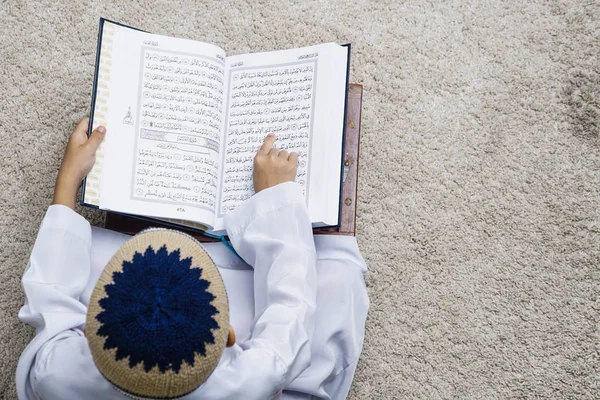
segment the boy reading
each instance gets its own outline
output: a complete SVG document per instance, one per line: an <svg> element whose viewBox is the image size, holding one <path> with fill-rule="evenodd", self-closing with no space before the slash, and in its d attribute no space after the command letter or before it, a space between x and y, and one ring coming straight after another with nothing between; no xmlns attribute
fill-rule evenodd
<svg viewBox="0 0 600 400"><path fill-rule="evenodd" d="M131 237L91 226L74 209L77 188L94 164L96 150L107 132L100 126L87 138L88 119L83 119L71 134L57 178L53 202L44 217L22 281L26 299L18 318L35 328L36 335L21 355L15 378L20 399L125 399L129 398L242 399L343 399L347 395L362 347L368 299L364 282L366 267L353 237L314 236L300 186L294 183L298 155L274 148L275 135L269 134L255 156L253 176L255 194L226 217L226 228L234 248L251 269L230 269L240 261L221 244L202 245L186 234L166 229L150 229ZM244 279L248 276L251 290L245 290Z"/></svg>

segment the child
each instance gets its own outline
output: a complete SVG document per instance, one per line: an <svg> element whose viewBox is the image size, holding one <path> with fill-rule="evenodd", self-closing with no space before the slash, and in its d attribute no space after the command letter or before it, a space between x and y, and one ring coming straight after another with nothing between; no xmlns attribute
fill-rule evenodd
<svg viewBox="0 0 600 400"><path fill-rule="evenodd" d="M340 399L346 398L362 347L368 302L364 279L366 267L353 237L313 235L300 186L293 182L296 173L297 155L274 149L275 134L268 135L255 158L253 176L256 194L227 216L225 225L233 246L253 271L220 243L201 246L184 235L169 231L146 231L132 238L94 227L74 211L77 187L95 163L95 152L107 131L100 126L87 138L88 119L83 119L72 133L57 178L53 203L44 218L22 282L27 301L19 313L20 320L36 328L36 335L21 355L15 378L20 399L104 399L151 398L220 399L302 399L307 398ZM165 276L152 280L153 274L133 275L136 263L152 264L159 261L166 263L151 271ZM187 273L200 266L200 276L183 283L169 274ZM228 296L219 293L223 282ZM137 275L132 284L124 278ZM232 326L238 331L237 344ZM130 309L142 311L125 314Z"/></svg>

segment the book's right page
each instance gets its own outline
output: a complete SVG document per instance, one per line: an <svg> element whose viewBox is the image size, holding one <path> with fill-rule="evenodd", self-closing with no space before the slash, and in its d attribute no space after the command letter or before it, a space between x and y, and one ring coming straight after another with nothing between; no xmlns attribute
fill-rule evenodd
<svg viewBox="0 0 600 400"><path fill-rule="evenodd" d="M281 150L296 151L300 157L296 180L302 187L313 226L337 225L339 221L339 205L342 149L345 105L347 93L348 47L332 43L297 49L233 56L226 58L225 73L225 138L222 151L222 171L220 191L217 201L217 219L214 230L223 229L222 218L254 193L252 181L253 157L267 134L272 132L277 135L276 147Z"/></svg>

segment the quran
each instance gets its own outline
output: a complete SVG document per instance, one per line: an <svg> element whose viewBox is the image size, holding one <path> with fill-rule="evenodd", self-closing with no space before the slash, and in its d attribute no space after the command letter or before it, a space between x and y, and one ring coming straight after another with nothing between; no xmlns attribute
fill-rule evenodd
<svg viewBox="0 0 600 400"><path fill-rule="evenodd" d="M331 43L286 50L228 56L225 50L208 43L151 34L101 18L91 109L89 134L99 125L107 127L107 134L96 155L96 163L83 184L81 204L109 211L152 219L219 234L224 231L224 216L254 194L252 175L254 155L268 133L276 133L275 147L299 154L296 182L300 184L313 227L334 227L340 225L340 200L344 169L342 161L348 88L350 46Z"/></svg>

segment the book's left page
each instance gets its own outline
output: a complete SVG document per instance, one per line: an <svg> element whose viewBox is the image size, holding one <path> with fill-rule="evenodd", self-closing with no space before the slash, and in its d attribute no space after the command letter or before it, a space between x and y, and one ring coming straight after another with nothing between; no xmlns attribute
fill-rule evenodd
<svg viewBox="0 0 600 400"><path fill-rule="evenodd" d="M107 135L97 154L97 161L85 184L82 202L107 210L146 216L193 221L209 228L213 224L220 172L220 152L223 133L223 107L225 51L211 44L151 34L101 19L96 79L92 104L92 130L99 125L107 126Z"/></svg>

